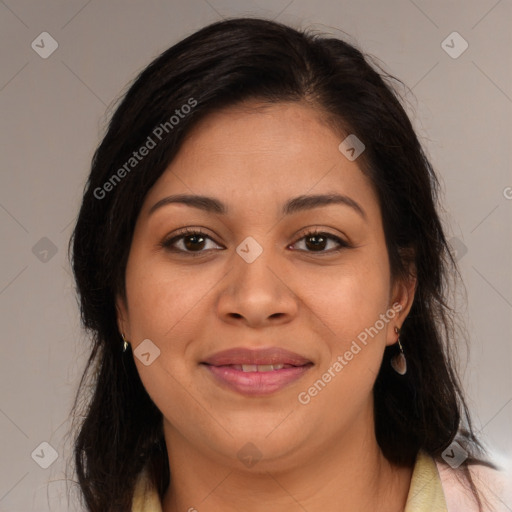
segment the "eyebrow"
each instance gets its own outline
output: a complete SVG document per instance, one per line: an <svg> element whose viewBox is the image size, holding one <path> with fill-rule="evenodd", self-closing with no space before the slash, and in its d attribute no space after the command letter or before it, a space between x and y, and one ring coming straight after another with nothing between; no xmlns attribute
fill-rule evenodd
<svg viewBox="0 0 512 512"><path fill-rule="evenodd" d="M298 196L287 201L282 208L282 215L289 215L297 212L334 204L338 204L348 206L358 213L363 219L367 220L366 212L355 200L345 195L331 193L333 194L304 195ZM153 205L148 212L148 216L158 209L166 205L175 203L182 204L208 212L223 215L227 214L228 210L227 206L216 198L206 196L183 194L168 196L160 200Z"/></svg>

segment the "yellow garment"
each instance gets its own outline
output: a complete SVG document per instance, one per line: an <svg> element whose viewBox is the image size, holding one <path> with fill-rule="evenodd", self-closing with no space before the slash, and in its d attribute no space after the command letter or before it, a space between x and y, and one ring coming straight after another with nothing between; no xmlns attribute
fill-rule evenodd
<svg viewBox="0 0 512 512"><path fill-rule="evenodd" d="M162 512L162 506L157 491L148 477L149 476L145 468L139 476L135 486L134 495L132 503L132 512Z"/></svg>
<svg viewBox="0 0 512 512"><path fill-rule="evenodd" d="M423 452L419 452L413 471L412 479L404 512L447 512L446 503L437 466L432 458ZM142 472L136 484L132 508L132 512L162 512L162 507L156 490L154 489L145 472Z"/></svg>
<svg viewBox="0 0 512 512"><path fill-rule="evenodd" d="M413 471L412 479L404 512L447 512L447 507L440 477L437 466L432 457L421 450L417 456L416 462Z"/></svg>

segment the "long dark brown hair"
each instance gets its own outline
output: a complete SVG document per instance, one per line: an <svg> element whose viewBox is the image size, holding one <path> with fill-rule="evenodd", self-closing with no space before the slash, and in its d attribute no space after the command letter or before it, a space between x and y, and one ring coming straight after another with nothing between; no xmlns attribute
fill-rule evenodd
<svg viewBox="0 0 512 512"><path fill-rule="evenodd" d="M92 337L92 347L72 411L77 421L74 459L79 484L87 510L94 512L130 511L135 481L142 468L147 465L161 499L171 480L161 414L145 390L130 352L122 353L122 342L116 320L115 297L125 297L125 270L135 223L147 192L175 157L184 139L198 121L210 113L250 98L270 103L286 101L306 102L316 108L343 134L355 134L367 147L357 162L375 188L380 204L392 278L406 278L412 261L418 283L414 303L401 331L401 338L409 369L404 377L391 370L390 361L396 347L387 347L374 388L375 428L378 444L389 461L399 465L412 465L420 449L438 459L456 436L471 455L461 467L479 501L468 471L469 464L482 456L481 446L475 437L453 361L454 335L454 312L448 304L449 282L458 272L437 212L439 183L395 90L398 81L351 44L337 38L308 33L266 19L230 19L207 26L165 51L140 73L118 105L102 141L94 155L77 222L70 242L72 264L80 302L82 322ZM141 160L125 166L151 135L157 145ZM192 105L177 123L169 121L178 108ZM160 136L156 142L155 128L166 125Z"/></svg>

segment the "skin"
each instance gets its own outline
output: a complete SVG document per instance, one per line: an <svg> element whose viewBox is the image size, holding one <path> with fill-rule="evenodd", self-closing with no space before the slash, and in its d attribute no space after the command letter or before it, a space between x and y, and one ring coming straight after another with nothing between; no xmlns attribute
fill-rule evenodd
<svg viewBox="0 0 512 512"><path fill-rule="evenodd" d="M375 439L372 390L386 346L397 342L394 326L401 327L414 299L415 279L394 282L391 278L380 210L375 192L355 161L351 162L337 149L343 138L326 124L317 110L299 103L283 103L267 106L251 102L209 115L190 134L176 157L147 195L137 221L126 271L127 302L118 297L118 325L135 350L142 340L150 339L162 352L148 367L134 357L142 382L164 417L164 431L172 478L163 503L164 512L187 511L267 511L270 502L274 511L378 510L394 512L404 509L411 478L411 468L395 468L384 458ZM267 397L250 397L219 385L200 362L217 351L240 346L252 348L278 346L297 352L315 364L300 379ZM397 302L402 308L306 406L298 402L298 394L308 389L345 352L360 333L372 325ZM282 216L281 205L294 196L335 192L349 196L364 209L366 220L349 206L333 204ZM229 208L226 215L208 213L184 204L168 204L148 214L153 205L170 194L198 194L216 197ZM175 252L160 245L183 227L200 228L209 238L202 244L188 238L175 242ZM306 233L311 227L343 239L352 246L333 253L339 244L331 239L317 251ZM235 250L248 235L254 238L264 250L256 260L248 264ZM255 445L262 458L252 467L245 466L236 454L249 442Z"/></svg>

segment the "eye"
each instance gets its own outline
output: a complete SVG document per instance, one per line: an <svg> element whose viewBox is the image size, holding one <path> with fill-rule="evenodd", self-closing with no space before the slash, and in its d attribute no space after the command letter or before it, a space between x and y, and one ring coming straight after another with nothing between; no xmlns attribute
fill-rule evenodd
<svg viewBox="0 0 512 512"><path fill-rule="evenodd" d="M350 245L339 237L329 233L317 230L313 230L304 234L299 241L288 247L292 247L302 242L305 249L301 248L298 250L304 250L307 252L313 252L328 253L337 252L350 247ZM334 242L335 247L325 251L330 242Z"/></svg>
<svg viewBox="0 0 512 512"><path fill-rule="evenodd" d="M184 253L193 256L198 256L207 251L213 249L218 249L222 250L223 248L214 242L212 238L202 231L195 229L185 228L170 238L164 240L159 245L169 251L179 253ZM287 247L297 250L297 245L302 243L304 247L299 247L298 249L306 252L329 253L337 252L350 247L349 243L334 235L329 233L317 230L307 231L297 242ZM212 243L214 247L207 247L208 242ZM335 245L329 249L328 245Z"/></svg>
<svg viewBox="0 0 512 512"><path fill-rule="evenodd" d="M208 241L213 242L214 247L223 249L211 239L212 238L202 231L186 228L174 236L161 242L160 246L172 252L181 252L188 253L194 256L199 255L207 250L212 249L207 247L206 246Z"/></svg>

